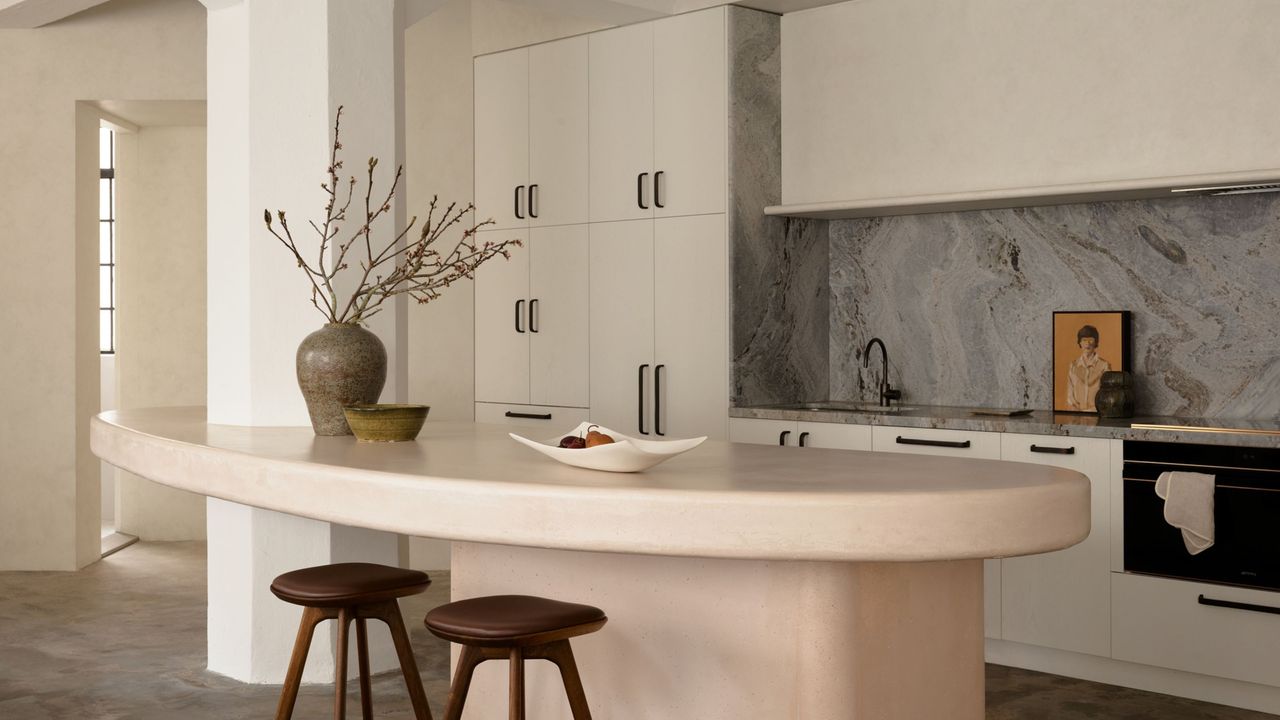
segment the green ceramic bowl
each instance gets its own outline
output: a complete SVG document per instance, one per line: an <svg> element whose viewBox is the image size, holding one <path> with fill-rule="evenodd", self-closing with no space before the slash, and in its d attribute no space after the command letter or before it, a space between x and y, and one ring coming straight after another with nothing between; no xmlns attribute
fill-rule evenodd
<svg viewBox="0 0 1280 720"><path fill-rule="evenodd" d="M364 442L394 442L414 440L422 428L429 411L429 406L412 404L356 404L343 407L344 413L348 423L357 440Z"/></svg>

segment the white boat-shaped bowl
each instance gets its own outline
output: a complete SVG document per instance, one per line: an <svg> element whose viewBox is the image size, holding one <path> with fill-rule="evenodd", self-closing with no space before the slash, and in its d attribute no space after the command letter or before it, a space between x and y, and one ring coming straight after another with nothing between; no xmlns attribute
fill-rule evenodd
<svg viewBox="0 0 1280 720"><path fill-rule="evenodd" d="M638 472L649 468L700 445L707 437L673 440L651 440L631 437L604 427L584 422L574 429L545 442L534 441L511 432L511 438L561 463L582 468L614 472ZM560 439L568 435L584 437L589 427L613 437L615 442L582 449L562 448L558 446Z"/></svg>

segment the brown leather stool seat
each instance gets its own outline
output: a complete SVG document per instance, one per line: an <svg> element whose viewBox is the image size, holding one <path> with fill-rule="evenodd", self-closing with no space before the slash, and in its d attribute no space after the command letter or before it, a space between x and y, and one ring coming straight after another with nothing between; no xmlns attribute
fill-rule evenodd
<svg viewBox="0 0 1280 720"><path fill-rule="evenodd" d="M510 720L525 719L523 662L527 659L546 659L559 667L574 720L590 720L591 716L568 638L595 632L607 622L605 612L591 606L526 595L503 595L473 598L454 602L432 609L425 618L425 624L434 635L463 645L445 713L445 720L460 720L475 666L487 660L510 660Z"/></svg>
<svg viewBox="0 0 1280 720"><path fill-rule="evenodd" d="M367 563L339 563L286 572L274 579L269 589L281 600L305 607L276 715L277 720L291 719L315 626L326 619L338 620L338 640L335 656L335 720L345 719L347 657L349 627L352 620L356 622L361 705L363 720L373 720L366 619L378 619L388 624L417 720L431 720L431 715L396 598L420 593L430 585L430 578L423 572Z"/></svg>

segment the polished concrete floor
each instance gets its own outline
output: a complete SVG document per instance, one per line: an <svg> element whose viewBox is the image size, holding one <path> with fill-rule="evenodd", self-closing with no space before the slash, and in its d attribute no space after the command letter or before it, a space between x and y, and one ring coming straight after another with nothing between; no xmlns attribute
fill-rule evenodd
<svg viewBox="0 0 1280 720"><path fill-rule="evenodd" d="M0 720L260 720L273 717L279 687L243 685L205 670L205 602L204 545L196 543L137 543L78 573L0 573ZM987 666L988 720L1259 720L1275 716L999 666ZM425 631L420 621L427 609L448 599L448 575L436 573L428 593L401 601L434 715L440 718L448 684L448 647ZM411 719L412 715L399 673L386 673L375 678L373 693L376 718ZM293 716L298 719L332 717L332 690L326 686L305 686ZM348 717L359 718L358 691L352 681ZM609 720L607 709L595 708L597 720Z"/></svg>

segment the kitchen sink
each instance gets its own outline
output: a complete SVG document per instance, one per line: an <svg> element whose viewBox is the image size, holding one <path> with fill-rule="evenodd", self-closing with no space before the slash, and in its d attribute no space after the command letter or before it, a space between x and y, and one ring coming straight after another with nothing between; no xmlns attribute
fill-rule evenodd
<svg viewBox="0 0 1280 720"><path fill-rule="evenodd" d="M844 412L891 413L914 410L914 407L908 406L893 405L887 407L872 403L866 403L846 401L812 401L775 406L779 409L790 410L830 411Z"/></svg>

